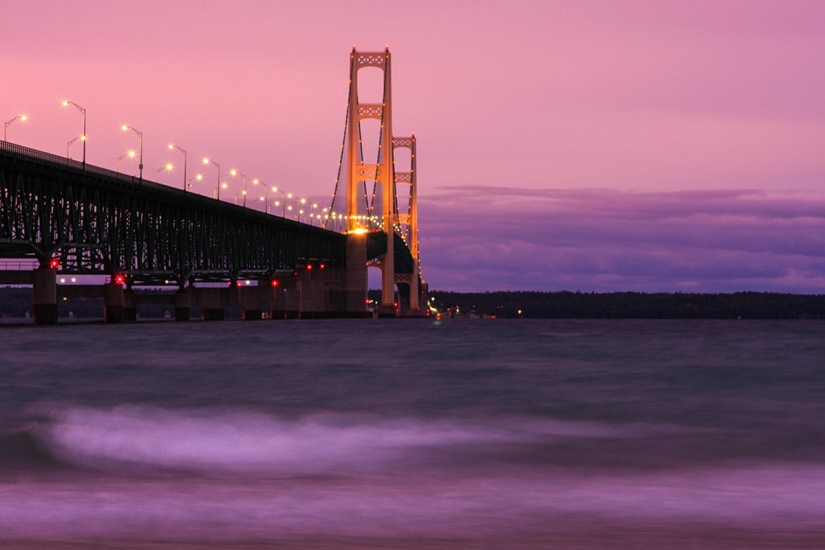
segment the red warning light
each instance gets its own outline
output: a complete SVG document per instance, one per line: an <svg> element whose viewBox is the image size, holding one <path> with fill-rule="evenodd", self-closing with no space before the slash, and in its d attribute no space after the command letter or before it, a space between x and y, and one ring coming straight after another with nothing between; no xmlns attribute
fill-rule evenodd
<svg viewBox="0 0 825 550"><path fill-rule="evenodd" d="M320 269L325 269L325 264L323 263L320 264Z"/></svg>
<svg viewBox="0 0 825 550"><path fill-rule="evenodd" d="M52 269L58 269L60 266L60 262L58 258L51 258L49 262L49 267Z"/></svg>
<svg viewBox="0 0 825 550"><path fill-rule="evenodd" d="M122 274L116 274L114 278L114 282L121 285L124 284L125 280L125 276Z"/></svg>
<svg viewBox="0 0 825 550"><path fill-rule="evenodd" d="M306 269L308 270L312 270L312 266L311 264L307 264Z"/></svg>
<svg viewBox="0 0 825 550"><path fill-rule="evenodd" d="M236 287L241 288L243 285L241 281L238 281L234 284L236 284Z"/></svg>
<svg viewBox="0 0 825 550"><path fill-rule="evenodd" d="M279 284L277 280L273 279L271 282L271 286L273 287L277 287Z"/></svg>

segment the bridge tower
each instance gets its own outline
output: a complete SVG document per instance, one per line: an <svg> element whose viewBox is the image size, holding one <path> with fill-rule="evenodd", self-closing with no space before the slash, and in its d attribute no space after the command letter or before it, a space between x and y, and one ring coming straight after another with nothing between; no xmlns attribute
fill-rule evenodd
<svg viewBox="0 0 825 550"><path fill-rule="evenodd" d="M409 172L396 171L393 161L393 169L395 188L400 183L409 184L409 205L407 214L396 213L395 222L396 227L406 226L405 238L413 259L413 268L411 274L396 274L395 283L408 283L410 290L409 310L414 313L419 307L419 279L420 275L419 256L418 227L416 156L416 139L414 134L410 137L393 138L393 150L400 148L406 148L410 150L410 168Z"/></svg>
<svg viewBox="0 0 825 550"><path fill-rule="evenodd" d="M347 178L347 229L351 236L367 231L369 211L362 215L359 210L359 185L363 182L372 181L381 189L382 205L382 229L387 235L386 252L382 260L382 298L379 313L395 315L394 296L395 278L394 255L395 198L392 158L393 139L392 134L391 59L388 47L382 52L358 52L354 47L351 53L350 90L348 105L346 138ZM368 67L374 67L383 70L383 98L381 103L360 103L358 97L358 70ZM365 164L361 147L360 122L367 119L376 119L380 121L380 134L376 164Z"/></svg>

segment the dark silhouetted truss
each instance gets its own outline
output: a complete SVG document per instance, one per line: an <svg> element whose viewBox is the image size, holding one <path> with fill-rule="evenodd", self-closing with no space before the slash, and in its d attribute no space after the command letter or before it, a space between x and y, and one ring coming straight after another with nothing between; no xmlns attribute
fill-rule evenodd
<svg viewBox="0 0 825 550"><path fill-rule="evenodd" d="M345 235L285 219L89 165L84 168L82 163L5 142L0 142L0 258L35 258L44 266L57 257L63 272L74 274L124 274L130 284L184 284L200 281L234 281L242 278L269 279L279 272L316 262L336 267L345 265Z"/></svg>

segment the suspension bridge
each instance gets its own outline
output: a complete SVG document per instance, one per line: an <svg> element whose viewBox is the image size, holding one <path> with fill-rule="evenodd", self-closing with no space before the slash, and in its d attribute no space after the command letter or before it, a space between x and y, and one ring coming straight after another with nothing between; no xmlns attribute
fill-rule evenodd
<svg viewBox="0 0 825 550"><path fill-rule="evenodd" d="M143 179L128 175L68 158L0 140L0 285L32 285L35 324L57 323L60 297L87 296L103 298L104 319L109 323L136 320L138 305L164 303L173 307L175 320L188 320L195 307L203 320L223 320L226 308L240 303L244 319L424 316L427 287L421 277L419 261L416 160L416 137L395 137L392 131L391 52L360 52L353 49L350 56L349 94L341 155L332 203L317 216L290 218L284 208L279 215L246 207L220 198L220 170L218 166L218 194L208 197ZM378 68L384 73L381 103L359 103L358 74L364 68ZM382 300L373 312L367 307L368 268L381 269ZM364 141L363 123L373 119L381 126L372 152ZM395 152L401 148L409 151L409 166L396 171ZM64 284L67 279L92 279L104 275L103 284Z"/></svg>

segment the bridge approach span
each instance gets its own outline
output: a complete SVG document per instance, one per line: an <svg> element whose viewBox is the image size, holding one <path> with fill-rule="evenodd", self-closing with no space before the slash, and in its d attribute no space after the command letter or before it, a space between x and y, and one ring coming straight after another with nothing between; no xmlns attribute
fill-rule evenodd
<svg viewBox="0 0 825 550"><path fill-rule="evenodd" d="M346 235L301 223L89 165L84 169L82 163L6 142L0 142L0 258L36 258L44 268L56 259L64 273L71 274L122 275L127 284L176 284L182 287L202 281L272 280L280 272L291 271L313 264L340 268L346 263Z"/></svg>
<svg viewBox="0 0 825 550"><path fill-rule="evenodd" d="M222 319L225 308L241 302L245 319L276 318L366 317L367 249L365 240L147 181L6 142L0 141L0 258L36 261L38 267L21 279L19 272L0 272L0 284L20 284L23 279L34 286L34 319L36 323L57 323L58 297L70 291L58 288L56 275L104 275L109 277L104 289L91 293L105 298L104 317L111 322L135 320L138 303L145 297L132 292L132 286L176 286L179 291L168 298L178 320L187 320L192 307L200 309L202 319Z"/></svg>

